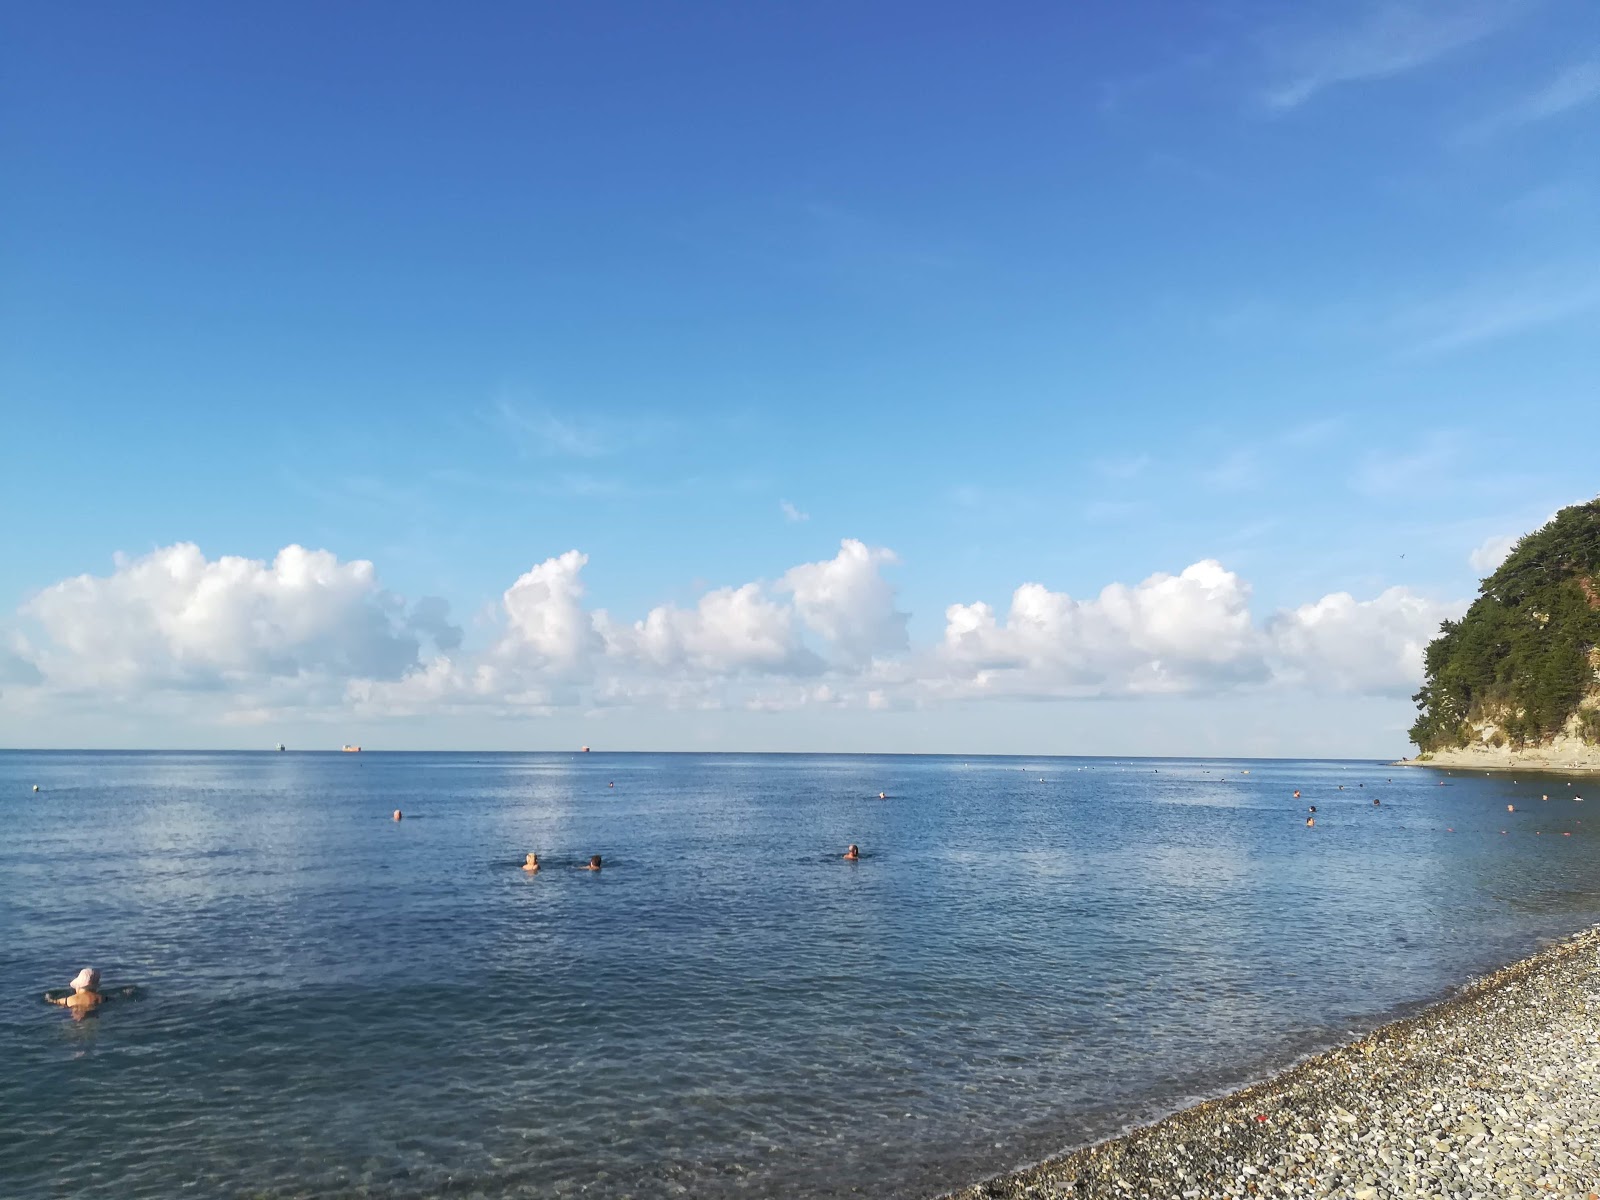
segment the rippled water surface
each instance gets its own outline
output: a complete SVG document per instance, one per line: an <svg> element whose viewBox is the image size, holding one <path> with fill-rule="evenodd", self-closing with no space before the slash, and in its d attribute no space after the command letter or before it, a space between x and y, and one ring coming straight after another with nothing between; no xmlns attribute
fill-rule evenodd
<svg viewBox="0 0 1600 1200"><path fill-rule="evenodd" d="M0 765L0 1193L10 1197L592 1196L927 1196L1241 1082L1397 1012L1600 915L1600 808L1577 800L1587 783L1551 776L1503 779L1352 763L772 756L2 753ZM79 1023L39 998L88 963L144 992ZM533 878L517 868L528 849L549 864ZM576 869L591 852L606 857L599 875ZM839 859L850 840L864 847L859 864Z"/></svg>

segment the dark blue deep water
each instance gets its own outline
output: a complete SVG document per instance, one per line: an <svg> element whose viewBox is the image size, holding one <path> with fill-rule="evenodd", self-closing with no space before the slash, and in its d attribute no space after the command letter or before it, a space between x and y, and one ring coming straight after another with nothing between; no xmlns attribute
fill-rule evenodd
<svg viewBox="0 0 1600 1200"><path fill-rule="evenodd" d="M1600 917L1600 797L1579 804L1585 781L1487 778L1357 763L650 755L0 753L0 1194L10 1197L844 1196L928 1196L1259 1076ZM87 964L144 992L79 1023L39 998ZM517 869L529 849L549 864L534 878ZM606 856L599 876L576 869L590 852ZM866 851L859 864L839 859L850 840Z"/></svg>

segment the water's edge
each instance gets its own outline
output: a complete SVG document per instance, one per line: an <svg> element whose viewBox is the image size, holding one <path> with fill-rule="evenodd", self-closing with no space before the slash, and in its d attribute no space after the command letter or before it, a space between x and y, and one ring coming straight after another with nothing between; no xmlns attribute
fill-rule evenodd
<svg viewBox="0 0 1600 1200"><path fill-rule="evenodd" d="M1539 939L1547 944L1534 952L1471 977L1433 999L1395 1007L1381 1023L1351 1033L1347 1039L1316 1049L1246 1084L1194 1099L1152 1120L1133 1123L1109 1137L1072 1145L1048 1156L937 1194L929 1200L993 1200L997 1197L1026 1194L1045 1177L1058 1181L1078 1179L1099 1158L1142 1149L1141 1144L1175 1131L1188 1131L1213 1119L1218 1109L1247 1107L1259 1097L1286 1092L1310 1078L1321 1075L1353 1053L1363 1053L1375 1042L1401 1040L1418 1028L1432 1024L1448 1025L1456 1014L1490 994L1565 964L1572 956L1600 946L1600 922L1555 939Z"/></svg>

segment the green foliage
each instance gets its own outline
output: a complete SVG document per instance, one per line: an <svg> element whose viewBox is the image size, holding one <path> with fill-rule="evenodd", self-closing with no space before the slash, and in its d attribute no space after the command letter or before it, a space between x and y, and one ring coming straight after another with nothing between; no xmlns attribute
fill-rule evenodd
<svg viewBox="0 0 1600 1200"><path fill-rule="evenodd" d="M1471 721L1494 720L1514 746L1546 740L1562 729L1596 679L1589 655L1600 641L1600 500L1563 509L1548 525L1520 540L1504 563L1481 584L1480 595L1460 621L1447 621L1425 652L1425 682L1414 697L1420 713L1410 732L1413 743L1427 751L1466 745L1472 736Z"/></svg>

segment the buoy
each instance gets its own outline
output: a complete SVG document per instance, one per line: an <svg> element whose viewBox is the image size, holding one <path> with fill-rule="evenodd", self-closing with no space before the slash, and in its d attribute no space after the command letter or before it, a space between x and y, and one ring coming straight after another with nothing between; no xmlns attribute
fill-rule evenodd
<svg viewBox="0 0 1600 1200"><path fill-rule="evenodd" d="M39 792L40 790L39 785L36 784L32 786L32 792Z"/></svg>

